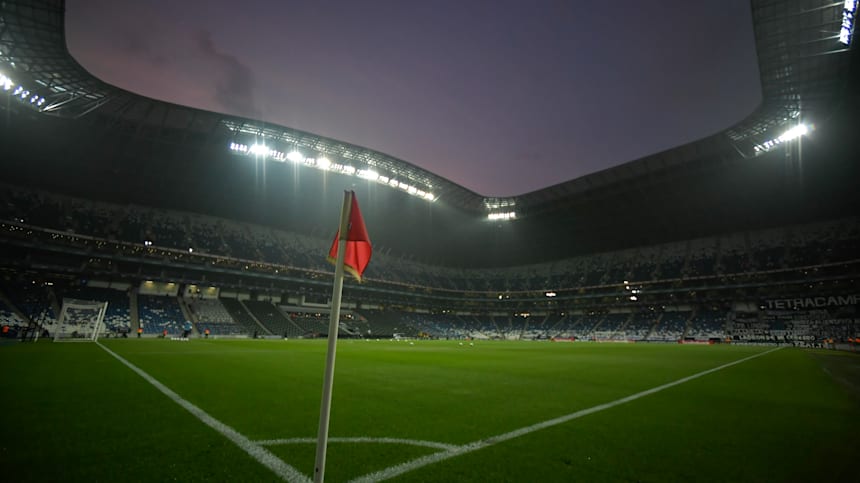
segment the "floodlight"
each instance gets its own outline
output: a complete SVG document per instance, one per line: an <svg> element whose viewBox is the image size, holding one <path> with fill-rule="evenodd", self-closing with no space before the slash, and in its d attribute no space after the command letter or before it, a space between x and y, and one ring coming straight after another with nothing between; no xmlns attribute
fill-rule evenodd
<svg viewBox="0 0 860 483"><path fill-rule="evenodd" d="M359 169L358 174L359 177L373 181L379 180L380 179L380 175L376 172L372 170L360 170Z"/></svg>
<svg viewBox="0 0 860 483"><path fill-rule="evenodd" d="M329 169L331 165L331 161L327 158L325 157L321 157L316 160L316 164L320 169L327 170Z"/></svg>
<svg viewBox="0 0 860 483"><path fill-rule="evenodd" d="M287 159L293 162L299 162L303 160L304 160L304 158L302 154L298 151L294 150L287 154Z"/></svg>
<svg viewBox="0 0 860 483"><path fill-rule="evenodd" d="M778 137L774 139L768 140L758 145L754 146L754 151L757 153L767 151L782 143L791 141L809 133L812 127L805 125L807 124L800 123L795 126L790 128L784 132Z"/></svg>
<svg viewBox="0 0 860 483"><path fill-rule="evenodd" d="M8 91L9 90L10 90L13 85L13 83L11 79L2 74L0 74L0 86L2 86L4 90Z"/></svg>
<svg viewBox="0 0 860 483"><path fill-rule="evenodd" d="M843 7L842 17L842 21L839 36L839 42L847 46L851 43L851 39L853 35L854 25L856 13L857 0L845 0Z"/></svg>
<svg viewBox="0 0 860 483"><path fill-rule="evenodd" d="M516 218L516 212L505 212L503 213L490 213L487 215L487 219L492 221L495 220L510 220Z"/></svg>
<svg viewBox="0 0 860 483"><path fill-rule="evenodd" d="M269 148L264 144L255 144L250 147L249 151L250 153L258 156L263 155L261 156L265 156L269 153Z"/></svg>
<svg viewBox="0 0 860 483"><path fill-rule="evenodd" d="M638 300L637 296L633 295L632 295L628 298L632 301L636 301Z"/></svg>
<svg viewBox="0 0 860 483"><path fill-rule="evenodd" d="M548 292L546 292L545 295L547 297L556 297L557 295L557 293L552 291Z"/></svg>
<svg viewBox="0 0 860 483"><path fill-rule="evenodd" d="M781 142L786 142L797 138L808 133L808 127L804 124L800 124L783 133L778 139Z"/></svg>

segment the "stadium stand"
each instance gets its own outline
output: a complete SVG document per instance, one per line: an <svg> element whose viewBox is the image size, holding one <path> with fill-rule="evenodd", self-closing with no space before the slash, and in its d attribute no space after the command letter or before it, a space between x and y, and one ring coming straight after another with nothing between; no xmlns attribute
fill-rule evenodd
<svg viewBox="0 0 860 483"><path fill-rule="evenodd" d="M259 335L283 335L288 336L292 329L292 325L287 317L272 303L268 301L259 301L247 300L242 302L253 317L262 324L262 330L254 331Z"/></svg>
<svg viewBox="0 0 860 483"><path fill-rule="evenodd" d="M658 341L676 341L683 338L686 330L687 324L691 314L690 312L666 312L661 315L648 339Z"/></svg>
<svg viewBox="0 0 860 483"><path fill-rule="evenodd" d="M405 161L371 149L261 121L198 110L145 98L98 80L79 66L66 50L62 28L63 2L36 3L49 21L33 21L14 1L2 20L8 23L0 60L5 75L48 99L70 96L44 106L8 94L0 109L5 123L0 131L0 266L9 310L50 328L63 296L88 279L136 286L144 281L215 286L233 293L229 296L192 308L196 319L220 334L297 334L326 332L325 318L302 310L327 304L333 274L325 259L333 232L334 195L347 188L360 196L376 249L362 285L347 283L343 298L357 310L340 324L346 335L409 333L413 336L656 341L693 340L786 343L857 337L860 246L858 144L853 141L858 118L852 108L858 96L850 52L832 49L834 34L803 26L822 24L817 15L840 15L838 3L811 10L799 3L753 3L763 103L750 116L712 136L590 175L511 198L485 197ZM170 297L134 296L132 289L125 306L121 294L111 294L109 324L117 330L134 326L137 315L149 335L184 322L180 305ZM247 163L248 152L234 148L259 139L285 151L276 158ZM286 151L294 148L335 161L326 171L284 161ZM779 137L802 121L814 122L814 143L781 142ZM506 221L490 220L501 209L517 211ZM255 168L268 169L267 180L259 180ZM374 175L360 182L350 172ZM782 15L781 8L800 8L792 15ZM279 299L283 306L253 302Z"/></svg>
<svg viewBox="0 0 860 483"><path fill-rule="evenodd" d="M17 315L11 307L7 306L4 301L0 300L0 325L7 325L11 327L17 327L26 325L26 322Z"/></svg>
<svg viewBox="0 0 860 483"><path fill-rule="evenodd" d="M652 329L655 325L659 327L663 324L666 318L666 314L659 314L649 311L643 312L634 312L624 329L624 338L631 340L636 340L655 339ZM658 340L669 340L660 336Z"/></svg>
<svg viewBox="0 0 860 483"><path fill-rule="evenodd" d="M53 306L51 300L57 301L49 291L50 286L34 281L27 282L23 281L4 280L0 288L11 305L19 310L26 317L39 326L50 330L56 322L55 315L59 309L59 305Z"/></svg>
<svg viewBox="0 0 860 483"><path fill-rule="evenodd" d="M246 308L243 302L237 299L229 298L221 298L220 300L225 309L229 314L234 322L235 322L243 328L244 332L250 335L261 332L263 329L256 320Z"/></svg>
<svg viewBox="0 0 860 483"><path fill-rule="evenodd" d="M138 295L138 305L140 322L145 334L162 334L166 330L168 336L178 336L182 334L185 320L176 297L166 296Z"/></svg>
<svg viewBox="0 0 860 483"><path fill-rule="evenodd" d="M717 339L722 340L726 338L726 312L715 308L707 308L695 312L690 321L688 330L685 336L687 338L699 340Z"/></svg>
<svg viewBox="0 0 860 483"><path fill-rule="evenodd" d="M236 323L221 301L217 299L192 299L188 301L188 306L197 321L198 332L202 333L208 329L212 335L240 335L247 334L247 328Z"/></svg>

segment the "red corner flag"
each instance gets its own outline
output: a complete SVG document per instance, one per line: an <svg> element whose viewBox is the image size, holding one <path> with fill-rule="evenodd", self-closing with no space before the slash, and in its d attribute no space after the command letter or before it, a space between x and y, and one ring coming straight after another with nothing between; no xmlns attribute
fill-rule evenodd
<svg viewBox="0 0 860 483"><path fill-rule="evenodd" d="M347 244L344 261L344 269L351 274L361 283L362 275L370 260L372 252L372 247L354 192L351 192L352 200L349 218L346 240ZM338 246L340 238L340 230L338 230L331 247L328 257L329 262L336 264L337 258Z"/></svg>

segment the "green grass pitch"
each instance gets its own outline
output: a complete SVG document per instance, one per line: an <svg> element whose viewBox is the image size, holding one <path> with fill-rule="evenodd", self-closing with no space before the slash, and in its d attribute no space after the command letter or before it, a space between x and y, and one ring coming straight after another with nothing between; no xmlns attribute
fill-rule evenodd
<svg viewBox="0 0 860 483"><path fill-rule="evenodd" d="M340 340L338 346L326 481L348 481L444 451L425 442L451 448L487 440L482 448L399 473L391 481L588 481L860 481L856 463L860 450L857 426L860 416L860 356L853 354L782 349L592 414L496 441L491 438L631 395L768 350L760 347L526 342L487 342L425 341L409 342ZM46 342L0 346L0 408L0 481L277 481L278 476L224 436L203 423L96 344ZM103 340L107 347L213 417L254 441L316 437L325 351L325 341L129 340ZM310 478L314 462L314 442L265 445L265 449Z"/></svg>

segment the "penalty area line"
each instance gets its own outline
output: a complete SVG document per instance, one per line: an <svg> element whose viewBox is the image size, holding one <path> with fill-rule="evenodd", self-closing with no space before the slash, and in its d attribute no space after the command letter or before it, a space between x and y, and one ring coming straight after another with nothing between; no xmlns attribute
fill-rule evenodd
<svg viewBox="0 0 860 483"><path fill-rule="evenodd" d="M291 482L311 483L311 479L283 461L272 453L260 445L255 443L231 427L221 422L190 402L186 400L144 371L96 341L96 344L113 357L129 368L169 398L189 412L202 422L216 431L229 440L257 461L271 470L282 479Z"/></svg>
<svg viewBox="0 0 860 483"><path fill-rule="evenodd" d="M624 404L727 368L774 352L783 347L778 347L731 362L646 390L609 402L505 433L469 443L440 452L425 456L354 479L349 483L369 483L383 481L422 467L475 451L537 431L554 426Z"/></svg>

